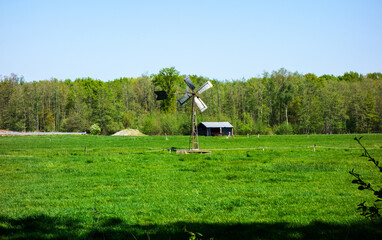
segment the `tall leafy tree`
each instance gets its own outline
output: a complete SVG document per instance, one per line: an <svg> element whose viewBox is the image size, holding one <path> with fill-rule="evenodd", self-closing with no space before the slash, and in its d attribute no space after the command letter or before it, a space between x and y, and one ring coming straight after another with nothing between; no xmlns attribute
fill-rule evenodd
<svg viewBox="0 0 382 240"><path fill-rule="evenodd" d="M285 111L285 120L287 124L289 124L288 119L288 107L289 103L293 100L294 96L294 89L293 84L289 81L285 81L282 85L279 91L280 104L284 107Z"/></svg>
<svg viewBox="0 0 382 240"><path fill-rule="evenodd" d="M176 67L173 67L169 68L164 68L160 70L158 74L152 76L152 81L154 85L164 91L168 94L168 98L162 101L161 102L161 110L168 113L177 111L176 110L176 98L174 94L176 91L177 84L181 83L181 78L178 71L174 68Z"/></svg>
<svg viewBox="0 0 382 240"><path fill-rule="evenodd" d="M320 100L322 107L322 111L324 123L324 129L325 133L346 133L346 123L347 117L346 110L347 112L346 98L349 94L349 89L346 83L342 82L334 81L327 81L325 88L321 89L320 94Z"/></svg>
<svg viewBox="0 0 382 240"><path fill-rule="evenodd" d="M378 80L382 80L382 73L381 73L373 72L375 73L370 73L365 76L369 79Z"/></svg>
<svg viewBox="0 0 382 240"><path fill-rule="evenodd" d="M363 75L359 74L360 73L349 71L351 72L347 72L342 76L338 76L339 80L343 81L352 82L356 81L360 81L364 79Z"/></svg>

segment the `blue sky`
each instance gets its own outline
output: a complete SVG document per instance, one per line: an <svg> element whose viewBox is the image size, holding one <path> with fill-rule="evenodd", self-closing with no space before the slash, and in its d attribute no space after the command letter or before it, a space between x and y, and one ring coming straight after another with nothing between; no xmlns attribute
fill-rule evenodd
<svg viewBox="0 0 382 240"><path fill-rule="evenodd" d="M264 71L270 72L284 67L291 72L342 75L346 72L355 71L363 74L382 71L382 1L362 0L323 0L287 1L283 0L255 1L194 0L190 1L173 0L153 1L118 1L114 0L96 1L0 0L0 75L7 76L13 73L24 76L26 81L45 80L54 77L60 79L90 77L106 81L121 77L134 77L158 73L161 68L174 66L181 74L194 74L218 80L236 80L262 76Z"/></svg>

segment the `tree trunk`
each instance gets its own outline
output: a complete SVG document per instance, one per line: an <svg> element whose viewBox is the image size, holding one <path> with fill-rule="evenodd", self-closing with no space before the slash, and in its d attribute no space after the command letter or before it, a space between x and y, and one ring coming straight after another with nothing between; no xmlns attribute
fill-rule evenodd
<svg viewBox="0 0 382 240"><path fill-rule="evenodd" d="M39 121L38 106L38 101L36 101L36 131L39 131Z"/></svg>
<svg viewBox="0 0 382 240"><path fill-rule="evenodd" d="M288 109L288 105L285 106L286 122L288 126L289 123L288 122L288 113L287 115Z"/></svg>

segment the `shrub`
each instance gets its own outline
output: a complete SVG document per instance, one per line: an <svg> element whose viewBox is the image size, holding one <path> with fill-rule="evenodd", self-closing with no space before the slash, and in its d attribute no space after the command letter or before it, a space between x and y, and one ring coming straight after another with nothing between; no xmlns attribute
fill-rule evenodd
<svg viewBox="0 0 382 240"><path fill-rule="evenodd" d="M261 121L256 121L254 125L254 128L253 133L257 134L272 135L273 133L271 128L266 125L266 124Z"/></svg>
<svg viewBox="0 0 382 240"><path fill-rule="evenodd" d="M274 128L274 132L279 135L288 135L293 134L293 129L292 125L287 123L288 122L283 122L282 124L277 126Z"/></svg>
<svg viewBox="0 0 382 240"><path fill-rule="evenodd" d="M116 122L112 121L107 124L106 125L104 129L105 133L107 134L111 134L116 133L116 132L121 130L122 128L123 130L123 124L119 122Z"/></svg>
<svg viewBox="0 0 382 240"><path fill-rule="evenodd" d="M143 125L142 127L142 131L144 134L151 135L157 135L161 134L162 130L161 125L161 118L156 114L152 114L154 115L148 115L142 116Z"/></svg>
<svg viewBox="0 0 382 240"><path fill-rule="evenodd" d="M98 124L93 124L90 128L90 133L93 135L99 135L101 133L101 129Z"/></svg>
<svg viewBox="0 0 382 240"><path fill-rule="evenodd" d="M252 132L252 124L247 123L247 124L243 122L239 122L238 125L237 129L237 133L242 134L251 134Z"/></svg>

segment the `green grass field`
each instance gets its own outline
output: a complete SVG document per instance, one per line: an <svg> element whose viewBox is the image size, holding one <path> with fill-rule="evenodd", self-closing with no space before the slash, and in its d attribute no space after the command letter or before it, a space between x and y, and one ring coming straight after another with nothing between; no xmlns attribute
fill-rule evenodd
<svg viewBox="0 0 382 240"><path fill-rule="evenodd" d="M89 136L30 136L0 137L0 239L189 239L190 235L183 229L204 234L202 239L382 239L382 230L380 222L372 223L360 215L356 208L361 201L368 200L370 204L374 199L371 192L359 191L348 171L354 168L364 179L381 187L381 175L372 164L360 156L362 152L353 135L312 135L304 136L236 136L233 140L222 137L199 137L201 149L211 150L212 154L194 154L182 155L164 150L172 147L187 148L189 138L185 136L169 136L167 141L162 136L144 137ZM382 134L365 134L362 142L376 159L382 162ZM314 153L313 145L317 146Z"/></svg>

